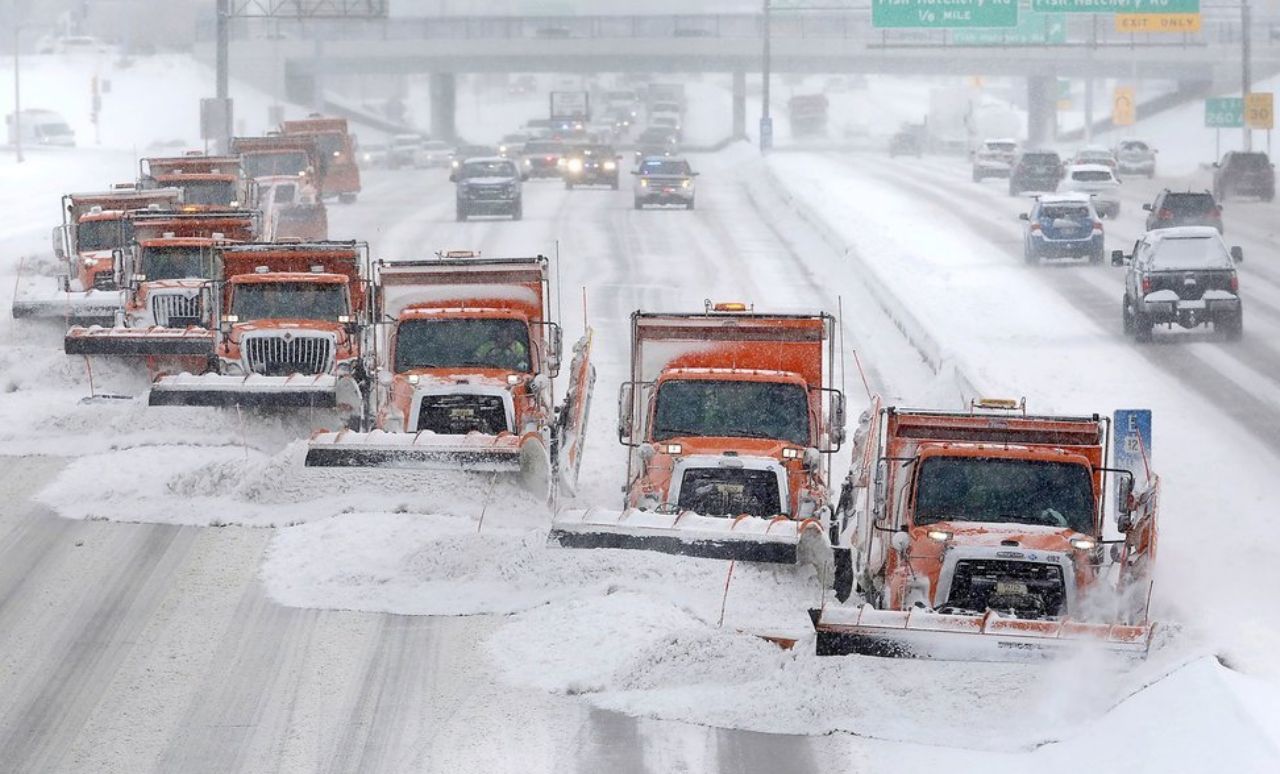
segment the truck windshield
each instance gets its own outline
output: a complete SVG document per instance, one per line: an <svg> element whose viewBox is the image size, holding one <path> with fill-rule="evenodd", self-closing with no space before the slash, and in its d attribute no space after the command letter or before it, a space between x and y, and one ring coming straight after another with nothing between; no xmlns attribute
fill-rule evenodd
<svg viewBox="0 0 1280 774"><path fill-rule="evenodd" d="M242 321L273 319L336 321L339 316L350 315L350 307L345 285L331 282L273 282L235 284L230 311Z"/></svg>
<svg viewBox="0 0 1280 774"><path fill-rule="evenodd" d="M456 319L403 320L397 327L395 349L395 372L401 373L414 369L454 367L484 367L527 373L531 371L528 328L522 321L511 319L472 318Z"/></svg>
<svg viewBox="0 0 1280 774"><path fill-rule="evenodd" d="M183 279L203 279L212 278L221 273L217 269L216 259L212 251L198 246L178 246L147 246L142 250L141 272L148 281Z"/></svg>
<svg viewBox="0 0 1280 774"><path fill-rule="evenodd" d="M801 386L794 384L716 380L672 380L663 383L658 392L651 440L660 441L681 436L766 438L785 441L799 445L810 445L808 392Z"/></svg>
<svg viewBox="0 0 1280 774"><path fill-rule="evenodd" d="M495 178L512 178L516 176L515 166L510 161L468 161L463 164L458 176L461 179L494 177Z"/></svg>
<svg viewBox="0 0 1280 774"><path fill-rule="evenodd" d="M236 192L234 182L229 180L206 181L182 181L178 184L184 192L183 198L184 204L195 205L205 205L228 206L236 200Z"/></svg>
<svg viewBox="0 0 1280 774"><path fill-rule="evenodd" d="M921 463L917 482L915 520L917 526L944 521L1039 525L1065 528L1092 535L1094 514L1092 476L1089 468L1081 464L1032 460L977 457L929 457Z"/></svg>
<svg viewBox="0 0 1280 774"><path fill-rule="evenodd" d="M287 175L299 175L307 169L307 156L305 152L293 151L281 151L266 153L254 153L243 155L242 160L246 176L255 178L268 176Z"/></svg>
<svg viewBox="0 0 1280 774"><path fill-rule="evenodd" d="M131 225L128 221L116 220L93 220L79 223L76 227L77 250L81 252L111 250L122 246L130 241L132 229Z"/></svg>

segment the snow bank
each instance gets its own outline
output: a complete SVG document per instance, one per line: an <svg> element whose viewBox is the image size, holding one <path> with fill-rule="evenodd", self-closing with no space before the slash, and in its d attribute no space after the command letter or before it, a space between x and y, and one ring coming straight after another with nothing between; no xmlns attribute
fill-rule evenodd
<svg viewBox="0 0 1280 774"><path fill-rule="evenodd" d="M103 454L87 454L72 461L36 498L66 518L202 525L282 526L316 520L342 513L390 511L476 516L484 506L485 495L513 521L529 510L523 496L505 483L490 487L491 477L442 472L362 469L306 468L303 463L307 442L294 440L277 453L267 453L231 440L181 445L171 440L164 443L117 448ZM254 441L261 442L264 432L257 431ZM168 437L173 438L175 427L169 426Z"/></svg>

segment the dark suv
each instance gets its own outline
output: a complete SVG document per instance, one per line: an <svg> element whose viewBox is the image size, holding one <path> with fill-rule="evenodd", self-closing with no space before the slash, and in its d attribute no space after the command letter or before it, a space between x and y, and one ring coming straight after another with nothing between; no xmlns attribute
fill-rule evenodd
<svg viewBox="0 0 1280 774"><path fill-rule="evenodd" d="M1145 225L1147 231L1184 226L1211 226L1224 233L1221 207L1210 192L1176 192L1165 189L1158 194L1153 204L1144 204L1143 209L1148 212Z"/></svg>
<svg viewBox="0 0 1280 774"><path fill-rule="evenodd" d="M612 147L605 145L586 145L572 147L565 155L565 163L562 172L565 188L570 190L579 185L608 185L614 190L619 190L619 164L621 157Z"/></svg>
<svg viewBox="0 0 1280 774"><path fill-rule="evenodd" d="M514 220L522 220L522 181L527 179L528 175L519 171L515 161L496 156L481 158L469 158L462 160L458 169L451 174L450 180L456 183L456 217L458 221L466 221L472 215L508 215Z"/></svg>
<svg viewBox="0 0 1280 774"><path fill-rule="evenodd" d="M1119 251L1112 252L1112 264L1118 266L1128 265L1122 307L1124 331L1139 341L1151 341L1153 325L1178 325L1187 329L1210 323L1230 340L1241 339L1243 331L1243 313L1236 264L1243 260L1243 251L1238 247L1228 248L1217 231L1208 227L1177 227L1148 232L1137 242L1131 256Z"/></svg>
<svg viewBox="0 0 1280 774"><path fill-rule="evenodd" d="M1062 161L1058 154L1052 151L1028 151L1021 154L1013 165L1009 178L1009 196L1017 196L1027 191L1046 192L1055 192L1063 173Z"/></svg>
<svg viewBox="0 0 1280 774"><path fill-rule="evenodd" d="M1275 175L1274 166L1265 153L1232 151L1225 154L1220 162L1214 164L1213 191L1218 200L1225 200L1228 196L1245 195L1257 196L1264 201L1270 201L1274 198L1275 184Z"/></svg>

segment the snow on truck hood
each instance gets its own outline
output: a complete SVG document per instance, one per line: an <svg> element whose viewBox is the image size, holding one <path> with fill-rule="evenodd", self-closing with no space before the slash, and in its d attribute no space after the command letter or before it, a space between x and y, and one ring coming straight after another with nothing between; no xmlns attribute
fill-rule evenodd
<svg viewBox="0 0 1280 774"><path fill-rule="evenodd" d="M1070 550L1070 539L1078 537L1089 537L1068 527L1047 526L1012 523L997 523L954 521L939 521L915 527L915 531L944 531L952 533L952 541L960 545L999 547L1010 541L1016 542L1017 546L1005 546L1014 551L1019 549L1049 551Z"/></svg>

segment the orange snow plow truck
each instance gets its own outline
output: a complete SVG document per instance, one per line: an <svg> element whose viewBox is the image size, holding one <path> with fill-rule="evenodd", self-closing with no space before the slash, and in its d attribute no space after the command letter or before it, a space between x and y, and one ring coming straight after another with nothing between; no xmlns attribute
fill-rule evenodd
<svg viewBox="0 0 1280 774"><path fill-rule="evenodd" d="M574 346L566 398L557 406L554 385L561 369L561 330L551 311L547 257L482 259L469 253L451 253L440 259L378 264L377 271L378 315L391 327L378 335L383 342L377 373L371 432L319 433L312 439L306 460L308 466L343 467L375 466L486 471L519 474L531 490L549 493L552 486L575 487L594 375L590 362L591 331Z"/></svg>
<svg viewBox="0 0 1280 774"><path fill-rule="evenodd" d="M283 121L280 126L283 135L307 137L314 140L317 151L318 164L316 185L322 198L335 196L343 203L354 203L361 189L360 175L356 159L354 137L349 134L347 120L340 118L327 118L314 114L306 119Z"/></svg>
<svg viewBox="0 0 1280 774"><path fill-rule="evenodd" d="M327 209L320 199L317 184L318 153L314 138L273 134L259 137L236 137L231 140L231 150L240 156L243 169L257 184L259 202L263 213L265 241L296 239L304 241L322 241L328 239Z"/></svg>
<svg viewBox="0 0 1280 774"><path fill-rule="evenodd" d="M643 549L700 557L776 563L820 562L828 549L830 457L844 441L844 396L834 384L834 319L828 314L772 314L751 312L744 304L708 304L704 313L670 314L635 312L632 316L631 374L620 390L618 437L630 449L623 510L566 510L555 517L548 540L565 547Z"/></svg>
<svg viewBox="0 0 1280 774"><path fill-rule="evenodd" d="M64 266L54 282L48 282L47 277L19 277L12 313L15 318L35 317L64 318L81 323L111 324L124 303L116 275L114 258L117 252L127 247L133 238L129 213L153 208L167 210L180 206L182 191L175 189L138 190L129 183L104 192L66 194L62 199L62 224L52 231L53 254ZM38 286L34 280L44 280Z"/></svg>
<svg viewBox="0 0 1280 774"><path fill-rule="evenodd" d="M363 413L366 368L362 359L369 311L367 245L353 240L304 243L253 243L222 246L215 252L225 280L217 293L221 299L209 373L168 375L154 380L149 397L149 405L222 406L336 409L340 416L356 423Z"/></svg>
<svg viewBox="0 0 1280 774"><path fill-rule="evenodd" d="M183 208L189 211L202 211L214 209L253 209L258 206L256 184L252 178L246 177L239 156L210 156L195 152L184 156L144 158L140 160L138 188L151 189L164 187L181 189L183 193Z"/></svg>
<svg viewBox="0 0 1280 774"><path fill-rule="evenodd" d="M124 290L124 307L117 312L113 327L74 326L65 334L64 351L68 354L154 357L167 355L206 356L212 352L213 334L211 330L213 307L209 287L220 275L215 248L229 242L251 240L260 225L257 211L186 212L147 210L131 213L126 221L135 241L126 249L114 251L117 281Z"/></svg>
<svg viewBox="0 0 1280 774"><path fill-rule="evenodd" d="M854 653L884 656L998 661L1042 658L1091 644L1108 651L1144 657L1153 636L1147 612L1157 534L1158 478L1146 472L1107 467L1112 422L1100 416L1026 416L1024 401L976 401L969 413L881 408L877 403L863 418L855 437L854 464L846 481L835 517L842 534L835 548L836 597L844 601L858 588L862 605L829 605L811 612L816 627L818 655ZM1107 510L1115 514L1114 541L1103 536ZM1146 481L1135 493L1135 475ZM1119 491L1107 498L1108 482Z"/></svg>

